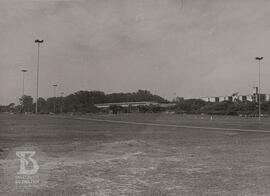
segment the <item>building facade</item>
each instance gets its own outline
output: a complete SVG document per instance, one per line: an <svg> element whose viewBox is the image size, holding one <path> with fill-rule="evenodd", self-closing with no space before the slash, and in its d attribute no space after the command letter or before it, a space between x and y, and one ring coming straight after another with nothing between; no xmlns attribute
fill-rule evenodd
<svg viewBox="0 0 270 196"><path fill-rule="evenodd" d="M206 97L200 98L203 100L207 102L218 102L227 101L231 101L235 102L236 101L240 101L244 102L247 101L254 102L258 102L259 98L259 94L253 93L255 94L244 95L240 95L222 96L210 97ZM260 98L262 102L269 101L270 101L270 94L260 94Z"/></svg>

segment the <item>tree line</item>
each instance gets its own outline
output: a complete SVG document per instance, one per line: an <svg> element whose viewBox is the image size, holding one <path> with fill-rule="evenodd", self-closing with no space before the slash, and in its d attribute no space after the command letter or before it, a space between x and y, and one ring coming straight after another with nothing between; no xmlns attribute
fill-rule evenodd
<svg viewBox="0 0 270 196"><path fill-rule="evenodd" d="M79 91L63 97L51 97L47 99L41 98L38 99L38 103L39 113L44 114L51 113L74 112L87 113L98 112L98 110L94 104L127 102L133 102L150 101L160 103L169 103L168 101L160 96L152 94L150 91L144 90L138 90L137 92L127 93L116 93L106 94L101 91ZM136 111L143 113L155 113L167 111L174 113L198 114L221 115L239 115L258 116L258 103L255 101L242 101L238 100L234 101L209 102L199 99L184 99L179 97L173 101L176 105L168 107L161 107L157 105L143 106L137 106ZM0 106L0 112L34 112L36 104L31 96L25 95L20 98L20 102L17 106L13 103L5 106ZM125 108L118 105L111 105L109 109L114 113L125 112L131 112L131 108ZM262 114L270 114L270 101L263 101L261 106Z"/></svg>
<svg viewBox="0 0 270 196"><path fill-rule="evenodd" d="M233 115L254 116L258 116L258 103L255 101L233 101L211 102L207 102L203 100L199 99L190 99L186 100L183 100L177 103L175 107L172 109L177 113L198 114L220 115ZM270 102L268 101L263 101L261 106L261 110L263 114L270 114Z"/></svg>
<svg viewBox="0 0 270 196"><path fill-rule="evenodd" d="M81 112L85 113L92 112L97 112L97 107L96 109L95 104L109 103L130 102L151 101L160 103L164 103L169 102L160 96L152 94L149 90L138 90L137 92L127 93L114 93L106 94L101 91L78 91L74 93L70 94L66 96L56 97L50 97L46 99L40 97L38 100L38 107L39 113L44 113L44 114L52 112L54 113L65 112ZM27 95L23 95L19 100L18 106L13 103L6 106L0 106L0 111L5 112L3 111L8 111L12 110L16 112L34 112L36 104L31 96Z"/></svg>

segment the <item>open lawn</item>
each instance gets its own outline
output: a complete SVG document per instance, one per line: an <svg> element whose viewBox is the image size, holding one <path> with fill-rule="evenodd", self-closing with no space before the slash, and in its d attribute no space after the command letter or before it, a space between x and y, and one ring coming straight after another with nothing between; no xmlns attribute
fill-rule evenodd
<svg viewBox="0 0 270 196"><path fill-rule="evenodd" d="M211 121L210 116L154 114L91 115L87 116L27 115L18 115L0 114L0 195L77 195L118 196L122 195L133 196L145 195L156 196L179 196L216 195L221 196L236 195L245 196L270 195L270 119L264 119L259 123L257 119L237 117L214 117ZM15 186L14 178L19 161L18 157L14 156L15 151L26 148L36 150L36 160L40 168L37 174L42 182L37 187L23 188Z"/></svg>

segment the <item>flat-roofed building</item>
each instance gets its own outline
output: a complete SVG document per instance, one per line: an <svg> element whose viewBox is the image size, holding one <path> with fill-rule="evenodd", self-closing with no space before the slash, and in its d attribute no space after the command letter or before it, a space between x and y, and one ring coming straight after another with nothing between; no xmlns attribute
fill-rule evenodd
<svg viewBox="0 0 270 196"><path fill-rule="evenodd" d="M145 106L156 105L160 104L156 102L146 101L144 102L125 102L113 103L109 103L95 104L96 107L101 109L104 108L108 108L113 105L115 105L123 107L132 107Z"/></svg>
<svg viewBox="0 0 270 196"><path fill-rule="evenodd" d="M246 95L241 95L225 96L207 97L200 98L203 100L207 102L214 102L231 101L233 102L238 101L244 101L242 102L249 101L258 102L258 94L250 94ZM260 98L262 102L269 101L270 101L270 94L260 94Z"/></svg>

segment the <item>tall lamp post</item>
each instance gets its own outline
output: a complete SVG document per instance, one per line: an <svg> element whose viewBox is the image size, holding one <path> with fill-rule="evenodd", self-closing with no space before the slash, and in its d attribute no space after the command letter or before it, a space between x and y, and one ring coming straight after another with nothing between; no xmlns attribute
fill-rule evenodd
<svg viewBox="0 0 270 196"><path fill-rule="evenodd" d="M54 113L56 113L56 90L57 84L54 84L53 86L54 90L53 88L54 92Z"/></svg>
<svg viewBox="0 0 270 196"><path fill-rule="evenodd" d="M261 67L260 69L261 65L261 60L263 60L263 57L255 57L255 60L259 61L258 62L259 79L258 84L259 82L258 87L258 97L259 109L258 107L259 112L258 110L259 116L259 120L261 120L261 95L260 97L261 91L261 86L260 88L261 82L261 75L260 77L261 73Z"/></svg>
<svg viewBox="0 0 270 196"><path fill-rule="evenodd" d="M37 79L36 94L36 115L38 112L38 101L39 85L39 65L40 61L39 58L40 54L39 56L40 52L40 44L44 42L44 40L37 40L39 39L35 40L35 44L36 42L38 47L37 60Z"/></svg>
<svg viewBox="0 0 270 196"><path fill-rule="evenodd" d="M27 71L26 69L23 69L21 70L23 78L22 84L22 100L23 98L24 94L25 96L24 89L24 76ZM24 110L24 106L23 99L22 102L22 113Z"/></svg>
<svg viewBox="0 0 270 196"><path fill-rule="evenodd" d="M23 78L22 87L22 96L24 96L25 95L24 90L24 74L28 71L25 69L23 69L21 70Z"/></svg>
<svg viewBox="0 0 270 196"><path fill-rule="evenodd" d="M61 94L61 114L63 111L63 98L64 92L59 93Z"/></svg>

